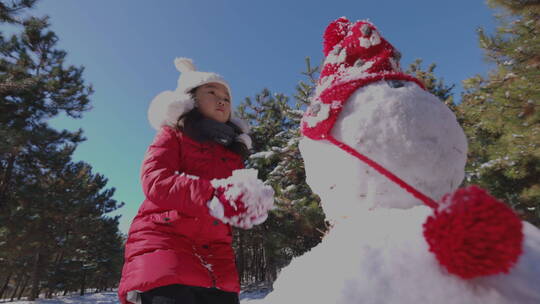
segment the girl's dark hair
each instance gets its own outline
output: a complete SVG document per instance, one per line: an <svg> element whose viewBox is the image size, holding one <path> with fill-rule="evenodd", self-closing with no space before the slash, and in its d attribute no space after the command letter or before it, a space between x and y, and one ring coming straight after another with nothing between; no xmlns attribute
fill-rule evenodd
<svg viewBox="0 0 540 304"><path fill-rule="evenodd" d="M198 129L193 127L200 119L204 118L203 114L196 108L193 109L181 115L177 121L176 128L182 131L192 138L196 139L201 137ZM246 160L249 154L249 151L247 147L243 142L237 141L233 141L230 145L226 146L226 148L237 154L241 156L243 160ZM233 128L236 134L238 135L242 134L241 129L236 125L229 121L224 123Z"/></svg>

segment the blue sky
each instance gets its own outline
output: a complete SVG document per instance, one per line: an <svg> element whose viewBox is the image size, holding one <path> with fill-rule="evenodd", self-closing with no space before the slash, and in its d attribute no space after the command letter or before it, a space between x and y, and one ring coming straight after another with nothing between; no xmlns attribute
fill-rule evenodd
<svg viewBox="0 0 540 304"><path fill-rule="evenodd" d="M173 64L174 57L191 57L200 70L217 72L225 77L232 88L234 98L233 105L238 105L245 97L253 96L266 87L272 91L292 95L305 67L305 57L309 56L316 65L322 60L322 33L330 21L345 15L351 20L368 19L374 23L385 38L403 53L401 65L406 68L416 58L424 59L424 67L431 63L437 63L436 74L448 84L456 84L455 94L458 101L461 90L461 81L476 74L485 75L489 69L477 40L476 29L480 26L493 33L495 25L494 11L482 1L431 1L427 0L395 1L384 0L372 1L309 1L215 0L211 1L191 0L161 0L157 1L127 0L102 0L84 1L64 0L41 1L31 13L38 16L50 15L51 28L60 37L59 48L68 51L68 63L85 67L84 79L93 85L95 92L91 97L93 109L77 120L60 117L50 121L53 126L60 129L84 129L87 140L78 147L73 159L87 161L98 172L109 178L109 187L116 187L115 199L126 202L126 206L114 213L122 215L120 230L127 233L129 225L144 197L138 180L142 158L155 133L146 118L148 104L159 92L175 89L179 74Z"/></svg>

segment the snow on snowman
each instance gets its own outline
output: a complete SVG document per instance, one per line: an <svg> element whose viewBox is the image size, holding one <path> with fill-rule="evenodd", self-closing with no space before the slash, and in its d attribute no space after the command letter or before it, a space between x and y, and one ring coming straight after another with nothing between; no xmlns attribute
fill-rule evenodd
<svg viewBox="0 0 540 304"><path fill-rule="evenodd" d="M540 230L518 218L512 210L478 187L458 188L463 179L467 150L466 138L453 113L436 97L428 92L419 80L402 72L399 66L400 53L383 38L373 24L367 21L351 22L342 17L330 23L324 34L324 54L326 58L313 99L302 120L300 150L304 160L308 185L321 197L321 203L326 216L334 225L318 246L302 256L294 259L280 274L274 285L274 290L264 299L264 303L291 303L298 298L307 303L440 303L444 304L491 303L540 303Z"/></svg>

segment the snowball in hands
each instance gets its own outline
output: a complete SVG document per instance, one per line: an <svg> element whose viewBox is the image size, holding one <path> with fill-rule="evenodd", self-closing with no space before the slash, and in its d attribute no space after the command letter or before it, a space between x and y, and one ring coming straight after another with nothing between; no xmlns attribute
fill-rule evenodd
<svg viewBox="0 0 540 304"><path fill-rule="evenodd" d="M215 179L211 181L213 186L216 190L214 197L208 203L210 214L224 222L240 228L248 229L265 221L269 211L273 205L274 190L257 178L257 170L253 169L241 169L233 171L233 175L225 179Z"/></svg>

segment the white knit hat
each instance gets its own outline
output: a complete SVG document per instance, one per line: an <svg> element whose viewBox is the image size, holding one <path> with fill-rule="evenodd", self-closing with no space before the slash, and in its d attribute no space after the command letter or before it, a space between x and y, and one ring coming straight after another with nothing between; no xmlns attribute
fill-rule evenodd
<svg viewBox="0 0 540 304"><path fill-rule="evenodd" d="M181 57L174 60L175 65L177 69L181 74L178 80L178 87L173 91L168 90L160 93L151 101L148 111L148 118L151 125L154 129L159 130L163 125L176 126L179 117L183 114L188 112L194 108L195 102L189 92L195 88L208 83L219 83L223 85L227 88L229 95L232 101L232 95L230 87L223 77L218 74L211 72L202 72L197 70L191 59ZM248 148L251 148L251 140L247 134L249 130L248 124L236 117L231 113L231 122L240 128L243 133L236 140L245 143Z"/></svg>
<svg viewBox="0 0 540 304"><path fill-rule="evenodd" d="M178 86L176 91L180 93L187 94L193 89L199 86L210 83L219 83L223 85L227 88L231 101L232 99L232 95L231 90L228 84L223 77L218 74L211 72L207 72L197 71L195 66L192 60L188 58L180 57L182 58L176 58L174 62L177 69L181 74L178 80Z"/></svg>

